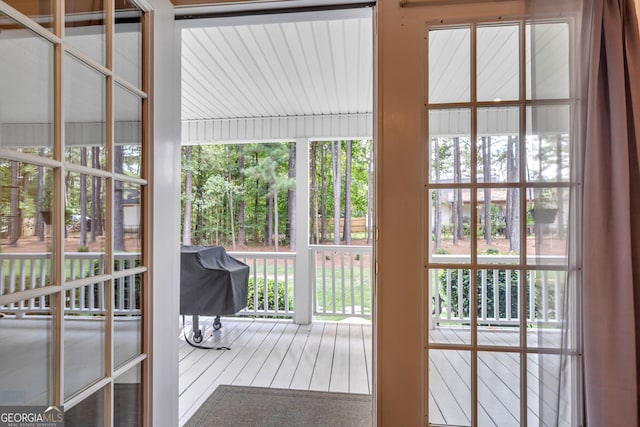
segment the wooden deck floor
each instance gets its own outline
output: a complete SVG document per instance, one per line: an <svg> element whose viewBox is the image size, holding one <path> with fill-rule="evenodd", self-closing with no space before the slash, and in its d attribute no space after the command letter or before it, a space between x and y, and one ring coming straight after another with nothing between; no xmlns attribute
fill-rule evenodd
<svg viewBox="0 0 640 427"><path fill-rule="evenodd" d="M181 336L179 371L179 401L180 427L186 422L219 385L223 384L365 394L372 393L371 349L372 329L371 324L336 322L317 322L310 325L296 325L288 321L240 319L222 319L223 327L202 344L209 346L225 345L232 349L221 351L191 348Z"/></svg>
<svg viewBox="0 0 640 427"><path fill-rule="evenodd" d="M180 396L179 405L181 426L185 423L216 388L221 384L372 394L372 328L370 324L356 324L329 322L317 322L308 326L295 325L288 321L270 321L232 318L223 320L223 328L212 336L207 345L224 345L232 347L230 351L201 350L190 347L181 336L180 347ZM478 353L478 426L513 426L520 425L520 367L520 353L487 351ZM471 426L471 352L456 350L431 350L430 365L429 421L434 424L464 426ZM530 425L546 425L539 414L550 412L557 396L551 388L538 386L538 377L552 383L557 380L558 356L527 355L527 393L528 421ZM501 330L479 332L479 340L483 345L506 346L517 346L518 334ZM459 331L442 328L432 332L432 341L460 344L466 340Z"/></svg>
<svg viewBox="0 0 640 427"><path fill-rule="evenodd" d="M365 394L372 394L372 328L369 323L319 322L304 326L292 324L290 320L281 321L229 318L223 320L223 327L202 344L228 346L231 350L202 350L191 347L180 336L179 363L179 404L181 427L220 384L227 384ZM558 400L553 387L558 383L559 356L530 354L523 357L518 352L504 351L506 346L517 345L517 334L503 330L479 332L479 342L500 346L503 351L480 351L477 357L478 426L516 426L520 424L521 379L521 362L526 359L527 416L529 425L547 425L544 418L553 413L553 403ZM3 404L47 404L46 386L49 375L51 321L41 317L32 319L0 319L0 399ZM431 350L429 372L429 421L435 424L470 425L472 411L471 376L473 361L471 352L459 350ZM83 349L65 352L66 382L71 393L74 385L90 384L102 374L86 364L101 365L103 345L87 345L88 336L101 337L102 322L70 319L66 328L65 345L67 349ZM460 343L461 332L441 328L431 332L432 339L439 342ZM139 333L137 327L123 332L122 341L135 346ZM543 337L531 336L531 342L556 342L552 332Z"/></svg>

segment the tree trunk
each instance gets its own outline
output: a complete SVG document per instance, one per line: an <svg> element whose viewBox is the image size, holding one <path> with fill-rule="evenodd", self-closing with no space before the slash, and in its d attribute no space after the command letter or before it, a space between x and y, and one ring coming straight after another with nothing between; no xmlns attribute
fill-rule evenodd
<svg viewBox="0 0 640 427"><path fill-rule="evenodd" d="M488 246L491 245L491 230L492 226L491 215L491 188L484 188L484 238ZM488 184L491 180L491 166L490 162L491 144L491 136L486 137L482 137L483 171L483 182Z"/></svg>
<svg viewBox="0 0 640 427"><path fill-rule="evenodd" d="M254 216L253 233L253 240L256 244L259 240L258 233L259 223L260 225L259 218L259 193L260 183L259 179L256 179L255 187L256 189L254 199L254 213L253 218ZM255 163L254 167L258 165L258 153L256 152L254 156ZM265 233L264 240L265 242L268 241L267 235ZM265 231L267 226L265 223Z"/></svg>
<svg viewBox="0 0 640 427"><path fill-rule="evenodd" d="M80 232L79 247L87 247L87 220L86 222L87 214L87 176L84 174L80 174ZM81 166L87 166L87 147L81 147L80 151L81 155Z"/></svg>
<svg viewBox="0 0 640 427"><path fill-rule="evenodd" d="M125 250L124 227L124 217L123 194L123 185L122 181L114 180L114 250ZM116 145L114 149L114 172L119 173L123 173L123 151L121 146Z"/></svg>
<svg viewBox="0 0 640 427"><path fill-rule="evenodd" d="M520 252L520 193L518 188L510 188L507 192L507 211L506 215L507 235L509 239L510 252ZM519 144L517 137L509 136L507 150L507 178L509 182L515 182L519 180L518 173Z"/></svg>
<svg viewBox="0 0 640 427"><path fill-rule="evenodd" d="M273 220L272 222L273 206L273 200L271 196L267 196L266 200L267 206L266 212L265 229L265 237L264 241L267 246L272 246L272 236L273 238L272 226Z"/></svg>
<svg viewBox="0 0 640 427"><path fill-rule="evenodd" d="M558 239L562 240L565 238L564 221L564 205L563 201L564 195L564 189L561 187L557 187L557 221L558 225L557 229L558 235ZM556 155L557 181L560 182L562 181L562 148L561 139L562 137L559 133L556 137Z"/></svg>
<svg viewBox="0 0 640 427"><path fill-rule="evenodd" d="M244 146L241 144L237 146L238 148L238 176L241 196L238 200L238 235L237 239L238 241L238 245L243 246L246 244L245 215L244 181L244 165L245 161L244 150Z"/></svg>
<svg viewBox="0 0 640 427"><path fill-rule="evenodd" d="M311 206L310 225L311 237L310 241L318 245L319 230L318 217L318 200L317 177L317 142L312 140L311 145L310 177L311 178L310 187Z"/></svg>
<svg viewBox="0 0 640 427"><path fill-rule="evenodd" d="M44 168L43 166L37 166L36 189L36 211L35 234L38 241L44 241L45 224L41 212L45 210L50 212L51 208L50 206L43 206L44 200L44 189L45 185ZM43 157L44 154L44 149L39 149L38 154Z"/></svg>
<svg viewBox="0 0 640 427"><path fill-rule="evenodd" d="M231 154L230 149L227 145L228 155L228 180L229 184L228 195L229 217L231 233L232 250L236 251L235 229L234 220L233 199L233 183L231 169Z"/></svg>
<svg viewBox="0 0 640 427"><path fill-rule="evenodd" d="M11 176L10 199L10 208L11 216L9 228L9 245L13 247L17 245L17 242L20 236L20 202L19 197L20 193L19 178L19 171L20 167L18 162L14 161L11 161Z"/></svg>
<svg viewBox="0 0 640 427"><path fill-rule="evenodd" d="M340 243L340 197L341 177L341 141L332 141L331 145L332 147L333 184L334 194L334 216L333 239L335 246Z"/></svg>
<svg viewBox="0 0 640 427"><path fill-rule="evenodd" d="M289 239L290 251L296 251L296 223L295 219L296 215L296 191L295 187L288 189L288 203L287 234ZM291 141L289 152L288 177L294 179L296 178L296 143Z"/></svg>
<svg viewBox="0 0 640 427"><path fill-rule="evenodd" d="M441 189L436 189L434 197L434 242L436 250L441 248L442 215L441 208ZM440 164L440 155L439 138L433 138L434 156L434 161L433 166L435 173L435 182L439 184L441 175Z"/></svg>
<svg viewBox="0 0 640 427"><path fill-rule="evenodd" d="M276 188L273 196L274 216L273 214L274 220L274 239L275 251L278 252L279 250L279 217L278 210L279 212L278 205L278 192Z"/></svg>
<svg viewBox="0 0 640 427"><path fill-rule="evenodd" d="M182 241L183 245L189 246L192 245L192 204L193 182L193 153L192 146L185 146L184 150L185 160L185 186L183 228L183 236Z"/></svg>
<svg viewBox="0 0 640 427"><path fill-rule="evenodd" d="M454 244L458 245L458 240L464 240L464 231L462 213L463 212L462 207L463 203L462 196L462 189L454 190L454 237ZM459 137L453 137L454 153L454 183L461 183L461 172L460 149Z"/></svg>
<svg viewBox="0 0 640 427"><path fill-rule="evenodd" d="M345 177L345 208L344 223L343 234L346 245L351 245L352 240L351 237L351 184L352 143L352 140L347 140L346 143Z"/></svg>
<svg viewBox="0 0 640 427"><path fill-rule="evenodd" d="M326 186L326 143L322 143L321 153L321 208L320 206L321 211L320 214L321 218L320 237L320 242L324 242L326 238Z"/></svg>
<svg viewBox="0 0 640 427"><path fill-rule="evenodd" d="M96 237L104 235L103 226L103 203L102 182L102 178L93 176L92 179L92 212L91 219L92 223L91 230L91 241L96 241ZM101 169L100 160L100 147L93 147L92 164L95 169Z"/></svg>

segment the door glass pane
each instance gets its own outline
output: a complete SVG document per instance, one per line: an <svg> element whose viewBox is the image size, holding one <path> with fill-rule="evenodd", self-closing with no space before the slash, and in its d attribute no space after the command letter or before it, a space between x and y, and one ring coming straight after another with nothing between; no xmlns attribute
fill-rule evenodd
<svg viewBox="0 0 640 427"><path fill-rule="evenodd" d="M568 105L544 105L527 108L527 133L526 146L527 180L531 182L538 181L552 181L567 182L570 177L570 137L569 133L570 109Z"/></svg>
<svg viewBox="0 0 640 427"><path fill-rule="evenodd" d="M430 210L431 232L431 241L430 262L435 263L449 264L454 263L471 263L471 232L470 221L471 215L469 189L455 188L444 188L430 191L431 206Z"/></svg>
<svg viewBox="0 0 640 427"><path fill-rule="evenodd" d="M118 252L127 252L131 263L125 268L132 268L138 265L133 265L134 260L139 262L141 258L141 233L143 228L141 213L141 196L142 186L135 184L115 180L114 223L114 249Z"/></svg>
<svg viewBox="0 0 640 427"><path fill-rule="evenodd" d="M71 56L66 54L64 66L66 71L64 85L65 109L65 161L98 169L106 169L105 155L106 135L105 113L106 109L106 81L104 76Z"/></svg>
<svg viewBox="0 0 640 427"><path fill-rule="evenodd" d="M526 286L526 281L523 274L519 270L503 268L477 270L478 307L477 305L478 339L479 345L487 346L516 347L520 345L520 286Z"/></svg>
<svg viewBox="0 0 640 427"><path fill-rule="evenodd" d="M527 389L528 425L534 426L545 425L570 426L575 424L571 419L572 415L571 406L576 394L568 392L566 384L573 384L576 380L574 373L578 371L576 367L577 359L575 355L541 354L528 354L527 359L527 374L528 378Z"/></svg>
<svg viewBox="0 0 640 427"><path fill-rule="evenodd" d="M567 275L566 271L533 270L528 272L527 314L528 320L527 347L542 347L556 349L562 348L563 328L567 317L565 300L566 296L566 285Z"/></svg>
<svg viewBox="0 0 640 427"><path fill-rule="evenodd" d="M0 343L0 405L48 405L53 403L53 363L55 355L52 351L55 347L54 323L55 315L55 294L31 299L18 301L0 307Z"/></svg>
<svg viewBox="0 0 640 427"><path fill-rule="evenodd" d="M115 24L113 65L115 73L122 77L132 84L139 88L141 87L142 39L141 27L142 11L139 9L128 0L115 2Z"/></svg>
<svg viewBox="0 0 640 427"><path fill-rule="evenodd" d="M519 157L520 107L497 107L495 108L479 108L477 114L478 135L477 146L477 182L518 182L520 178L519 173Z"/></svg>
<svg viewBox="0 0 640 427"><path fill-rule="evenodd" d="M2 249L0 256L0 295L38 288L52 284L53 268L51 263L55 223L51 209L53 201L53 170L45 167L0 159L0 242Z"/></svg>
<svg viewBox="0 0 640 427"><path fill-rule="evenodd" d="M141 116L142 102L141 98L125 89L121 86L116 84L114 93L115 109L115 153L114 164L115 172L136 177L141 177L142 140L141 123Z"/></svg>
<svg viewBox="0 0 640 427"><path fill-rule="evenodd" d="M520 355L514 353L478 352L478 419L479 425L514 426L520 425Z"/></svg>
<svg viewBox="0 0 640 427"><path fill-rule="evenodd" d="M471 426L471 353L467 351L445 350L429 350L429 423L441 425Z"/></svg>
<svg viewBox="0 0 640 427"><path fill-rule="evenodd" d="M429 296L431 303L431 317L429 325L429 342L443 344L471 344L470 314L472 297L470 282L472 278L469 269L442 269L429 269Z"/></svg>
<svg viewBox="0 0 640 427"><path fill-rule="evenodd" d="M534 23L526 26L527 99L551 99L566 98L570 97L569 36L569 24L560 22L554 23Z"/></svg>
<svg viewBox="0 0 640 427"><path fill-rule="evenodd" d="M105 376L106 345L105 340L106 320L105 313L105 292L104 283L97 283L72 289L65 291L64 347L65 398L69 398Z"/></svg>
<svg viewBox="0 0 640 427"><path fill-rule="evenodd" d="M561 187L526 188L527 198L527 263L541 265L565 265L567 261L567 249L569 201L569 188Z"/></svg>
<svg viewBox="0 0 640 427"><path fill-rule="evenodd" d="M114 365L117 368L130 359L142 353L142 296L141 294L142 274L133 274L115 279L114 280Z"/></svg>
<svg viewBox="0 0 640 427"><path fill-rule="evenodd" d="M114 381L114 427L133 427L142 425L142 383L141 366L138 365L115 378Z"/></svg>
<svg viewBox="0 0 640 427"><path fill-rule="evenodd" d="M520 202L521 189L517 188L482 188L477 190L476 218L477 222L477 258L479 264L520 264L521 239Z"/></svg>
<svg viewBox="0 0 640 427"><path fill-rule="evenodd" d="M25 29L20 28L18 24L0 15L0 25L2 25L2 36L0 40L0 105L0 148L4 148L46 157L52 157L54 104L53 81L53 45L49 42Z"/></svg>
<svg viewBox="0 0 640 427"><path fill-rule="evenodd" d="M73 407L68 409L65 408L64 421L64 427L84 427L88 426L95 427L102 427L105 425L104 420L105 415L104 411L106 402L106 393L104 388L102 388Z"/></svg>
<svg viewBox="0 0 640 427"><path fill-rule="evenodd" d="M471 29L467 28L435 29L429 31L429 103L466 102L470 101L471 47L470 41Z"/></svg>
<svg viewBox="0 0 640 427"><path fill-rule="evenodd" d="M520 86L519 24L501 25L479 26L477 30L477 101L485 101L515 100L519 98Z"/></svg>
<svg viewBox="0 0 640 427"><path fill-rule="evenodd" d="M66 274L67 281L74 280L105 273L103 262L104 254L106 250L106 241L108 234L105 226L106 216L106 183L104 178L69 172L66 179L66 203L65 258L67 267Z"/></svg>
<svg viewBox="0 0 640 427"><path fill-rule="evenodd" d="M430 183L453 183L470 182L471 174L471 111L467 109L441 109L429 111L429 147Z"/></svg>
<svg viewBox="0 0 640 427"><path fill-rule="evenodd" d="M42 26L52 31L54 23L54 4L53 0L4 0L5 3L32 19ZM3 33L5 30L3 27Z"/></svg>
<svg viewBox="0 0 640 427"><path fill-rule="evenodd" d="M100 64L105 65L106 41L105 28L105 17L104 0L94 0L90 1L76 0L65 0L65 40Z"/></svg>

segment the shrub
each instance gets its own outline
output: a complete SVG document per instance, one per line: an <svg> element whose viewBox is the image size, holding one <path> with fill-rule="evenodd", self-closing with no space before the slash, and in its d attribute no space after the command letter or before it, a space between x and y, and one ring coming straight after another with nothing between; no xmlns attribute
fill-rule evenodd
<svg viewBox="0 0 640 427"><path fill-rule="evenodd" d="M257 278L257 286L254 286L254 280L252 276L249 280L248 305L248 310L264 310L265 304L265 293L264 278ZM275 294L276 289L274 279L268 279L267 284L267 310L272 311L276 311L275 299L276 301ZM282 281L278 281L277 290L278 311L285 311L285 283ZM288 309L293 310L293 297L290 293L288 296ZM254 295L257 289L257 297L258 307L256 308L254 304Z"/></svg>
<svg viewBox="0 0 640 427"><path fill-rule="evenodd" d="M507 280L507 270L497 270L499 307L498 318L507 318L506 310L508 305L511 310L510 314L512 318L519 318L518 305L518 272L515 270L510 270L510 278ZM461 315L466 318L470 317L470 289L469 285L470 277L470 270L462 270L455 269L450 270L451 290L451 299L450 303L451 315L458 318L460 315L458 308L459 297L459 280L462 280L462 306L463 312ZM479 303L477 309L478 316L482 315L480 302L484 298L486 302L486 312L488 317L495 317L494 284L494 270L486 270L486 295L482 295L482 271L478 271L476 281ZM444 304L446 304L447 289L447 270L442 270L439 275L440 289L440 297ZM510 293L510 302L506 304L506 290L507 286L511 286ZM459 278L459 271L462 271L462 278Z"/></svg>
<svg viewBox="0 0 640 427"><path fill-rule="evenodd" d="M77 252L89 252L89 247L87 246L80 246L77 248Z"/></svg>

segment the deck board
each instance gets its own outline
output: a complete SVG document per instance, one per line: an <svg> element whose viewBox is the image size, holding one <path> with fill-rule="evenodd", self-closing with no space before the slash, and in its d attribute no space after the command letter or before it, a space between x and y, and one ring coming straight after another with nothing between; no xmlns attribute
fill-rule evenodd
<svg viewBox="0 0 640 427"><path fill-rule="evenodd" d="M298 325L288 323L282 333L255 377L251 383L251 386L260 387L270 387L276 375L279 370L286 355L287 354L298 329Z"/></svg>
<svg viewBox="0 0 640 427"><path fill-rule="evenodd" d="M329 386L329 391L334 392L338 392L349 393L349 375L350 371L349 360L349 324L338 324L337 329L331 373L331 378Z"/></svg>
<svg viewBox="0 0 640 427"><path fill-rule="evenodd" d="M302 353L296 370L290 384L290 389L295 389L308 390L310 386L311 380L316 362L325 325L324 323L318 322L312 324Z"/></svg>
<svg viewBox="0 0 640 427"><path fill-rule="evenodd" d="M326 324L324 328L319 350L309 388L309 390L320 391L329 391L331 377L331 373L336 336L337 326L336 324Z"/></svg>

